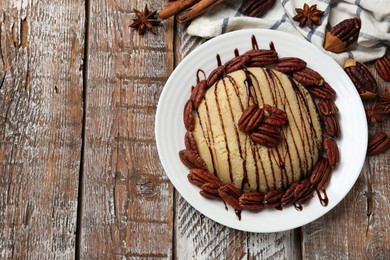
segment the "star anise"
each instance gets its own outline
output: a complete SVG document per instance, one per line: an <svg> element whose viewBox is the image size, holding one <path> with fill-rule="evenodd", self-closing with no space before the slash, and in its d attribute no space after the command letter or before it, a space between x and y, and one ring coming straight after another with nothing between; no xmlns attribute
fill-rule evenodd
<svg viewBox="0 0 390 260"><path fill-rule="evenodd" d="M375 103L371 105L366 105L364 106L366 113L367 119L375 126L376 126L378 122L384 122L384 118L388 113L388 112L385 106L380 104Z"/></svg>
<svg viewBox="0 0 390 260"><path fill-rule="evenodd" d="M154 18L156 18L157 11L150 12L146 3L143 13L135 8L133 9L136 14L138 18L137 19L133 19L133 23L129 26L132 28L137 29L139 35L142 35L144 32L147 28L150 32L155 33L155 31L154 26L160 23L160 21Z"/></svg>
<svg viewBox="0 0 390 260"><path fill-rule="evenodd" d="M313 23L317 25L321 25L321 19L320 19L324 12L320 10L317 10L317 6L316 4L309 7L308 4L305 3L302 10L300 7L295 9L297 13L298 14L293 17L293 20L298 21L299 21L299 26L302 27L307 23L307 25L311 30L313 26Z"/></svg>

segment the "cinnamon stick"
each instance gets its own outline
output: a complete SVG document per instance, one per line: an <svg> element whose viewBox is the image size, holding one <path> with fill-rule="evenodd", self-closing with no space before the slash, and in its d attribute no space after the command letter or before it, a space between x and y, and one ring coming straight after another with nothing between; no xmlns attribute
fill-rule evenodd
<svg viewBox="0 0 390 260"><path fill-rule="evenodd" d="M197 2L199 2L199 0L177 0L179 1L172 2L170 5L163 9L158 12L158 15L161 20L164 20L170 17L179 13L187 8L191 7L193 5Z"/></svg>
<svg viewBox="0 0 390 260"><path fill-rule="evenodd" d="M185 10L177 16L177 21L180 23L184 23L193 19L197 17L206 11L214 6L219 4L223 2L225 0L202 0L190 7Z"/></svg>

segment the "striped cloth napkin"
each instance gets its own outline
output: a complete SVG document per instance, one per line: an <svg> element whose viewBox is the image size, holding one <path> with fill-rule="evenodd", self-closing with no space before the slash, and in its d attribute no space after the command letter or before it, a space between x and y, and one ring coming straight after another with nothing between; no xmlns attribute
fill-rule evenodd
<svg viewBox="0 0 390 260"><path fill-rule="evenodd" d="M261 18L253 18L242 15L238 10L243 0L225 0L223 3L211 9L201 16L191 22L187 30L188 35L198 36L206 38L210 38L231 31L250 28L264 28L283 31L305 38L326 53L332 57L342 66L346 58L353 58L363 62L367 62L383 56L390 45L390 0L353 0L333 1L329 0L307 1L306 3L310 6L316 4L318 9L325 12L321 19L322 23L320 26L314 25L311 30L307 26L299 27L298 23L292 19L296 14L295 8L303 8L305 1L291 0L277 0L274 6ZM362 22L362 24L357 43L349 47L348 51L337 54L323 50L323 44L326 31L343 20L359 16Z"/></svg>

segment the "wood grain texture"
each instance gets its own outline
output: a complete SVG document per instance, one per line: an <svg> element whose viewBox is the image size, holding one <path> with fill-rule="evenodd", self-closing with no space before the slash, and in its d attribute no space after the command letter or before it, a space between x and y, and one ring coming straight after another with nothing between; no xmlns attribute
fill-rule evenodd
<svg viewBox="0 0 390 260"><path fill-rule="evenodd" d="M299 229L283 232L263 234L244 232L232 229L219 224L209 219L197 211L190 205L176 192L175 201L175 255L177 259L281 259L300 259L300 246ZM175 49L176 65L188 54L195 48L205 41L204 39L189 36L185 33L186 27L178 24L176 34ZM220 207L224 207L222 201ZM232 216L234 219L234 212Z"/></svg>
<svg viewBox="0 0 390 260"><path fill-rule="evenodd" d="M144 1L90 1L89 15L88 80L86 96L85 156L83 172L82 219L82 236L80 242L80 256L84 259L112 259L125 257L133 259L158 258L170 258L172 254L173 205L173 187L163 172L156 149L154 130L155 113L158 100L163 87L173 68L173 23L168 21L156 28L157 34L146 33L140 37L136 31L130 29L129 25L135 16L133 8L144 10ZM165 2L156 0L147 2L150 10L160 9Z"/></svg>
<svg viewBox="0 0 390 260"><path fill-rule="evenodd" d="M176 243L175 254L178 259L300 259L300 239L298 236L299 229L289 231L272 233L265 234L257 233L244 232L232 229L217 223L209 219L197 211L190 205L179 195L177 195L175 225ZM222 201L220 207L224 207ZM234 212L232 216L234 219Z"/></svg>
<svg viewBox="0 0 390 260"><path fill-rule="evenodd" d="M363 168L357 181L350 192L336 207L323 217L307 225L302 228L303 259L390 259L390 199L390 151L385 152L387 153L372 157L367 157ZM380 131L386 131L389 135L390 123L388 116L386 122L374 127L369 124L369 136ZM372 62L368 66L377 80L382 93L385 89L390 89L390 83L385 82L377 75Z"/></svg>
<svg viewBox="0 0 390 260"><path fill-rule="evenodd" d="M80 165L82 118L82 92L83 86L81 66L83 62L84 30L84 1L68 0L50 1L0 1L0 170L0 259L36 259L53 258L70 259L74 257L77 206L78 178Z"/></svg>
<svg viewBox="0 0 390 260"><path fill-rule="evenodd" d="M165 20L155 35L147 32L142 37L128 27L135 15L132 8L143 9L146 2L138 0L123 1L39 0L0 1L0 259L159 259L390 259L390 152L367 159L358 181L343 201L333 210L321 218L299 229L271 234L260 234L237 231L218 224L199 213L176 192L161 167L156 148L154 129L156 106L164 85L174 67L191 51L206 40L186 35L184 25L175 25L173 19ZM151 10L161 9L168 1L149 0L148 5ZM374 129L370 127L370 135L382 130L389 134L390 124L388 116L387 122ZM375 72L372 62L369 66L374 73L382 90L390 88L390 84L381 80Z"/></svg>

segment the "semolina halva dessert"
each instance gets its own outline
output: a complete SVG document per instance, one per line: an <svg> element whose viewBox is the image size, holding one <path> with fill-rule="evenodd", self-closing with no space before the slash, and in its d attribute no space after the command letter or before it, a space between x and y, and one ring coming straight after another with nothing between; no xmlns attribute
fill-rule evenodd
<svg viewBox="0 0 390 260"><path fill-rule="evenodd" d="M334 139L340 134L337 115L338 110L333 101L336 92L324 81L321 75L307 67L305 61L295 57L279 58L272 42L269 50L259 50L256 39L252 36L252 49L241 55L235 49L235 57L222 65L219 55L217 55L218 66L206 79L200 80L199 74L204 71L198 70L196 86L191 90L191 95L184 108L183 120L186 128L185 143L186 148L179 152L180 159L190 170L188 177L189 181L201 188L200 194L209 199L222 199L238 212L242 210L259 211L265 208L281 208L291 204L300 210L303 204L311 198L316 190L322 204L326 205L328 200L325 190L333 168L337 165L339 158L337 144Z"/></svg>
<svg viewBox="0 0 390 260"><path fill-rule="evenodd" d="M309 93L300 85L284 74L277 71L263 68L249 68L232 72L209 88L196 113L193 133L197 144L199 156L205 161L208 171L216 175L224 183L232 183L236 187L245 191L258 191L265 193L271 190L285 188L294 182L306 177L319 157L322 146L322 131L316 107ZM285 112L288 124L280 128L280 137L283 141L272 147L264 145L259 145L251 139L249 135L239 130L239 119L246 108L255 105L264 110L263 114L273 113L266 108L271 106Z"/></svg>

